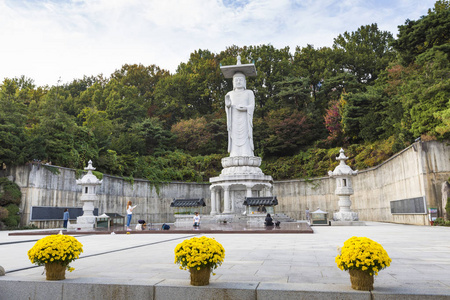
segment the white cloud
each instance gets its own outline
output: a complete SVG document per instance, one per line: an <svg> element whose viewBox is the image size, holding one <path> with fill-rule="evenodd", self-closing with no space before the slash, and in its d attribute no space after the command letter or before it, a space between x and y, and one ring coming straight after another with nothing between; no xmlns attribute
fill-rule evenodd
<svg viewBox="0 0 450 300"><path fill-rule="evenodd" d="M0 38L1 42L0 69L0 80L24 75L35 80L38 85L54 85L60 76L64 83L77 78L103 73L106 77L124 64L141 63L145 65L155 64L173 72L181 62L186 62L193 51L199 49L207 49L213 52L219 52L232 45L242 46L271 44L278 48L290 46L292 53L297 45L302 47L312 43L316 47L331 46L335 37L346 31L354 31L362 25L377 23L380 29L397 33L397 26L403 24L406 19L417 19L433 6L435 0L395 0L370 1L352 0L306 0L223 0L166 0L162 1L148 0L0 0Z"/></svg>

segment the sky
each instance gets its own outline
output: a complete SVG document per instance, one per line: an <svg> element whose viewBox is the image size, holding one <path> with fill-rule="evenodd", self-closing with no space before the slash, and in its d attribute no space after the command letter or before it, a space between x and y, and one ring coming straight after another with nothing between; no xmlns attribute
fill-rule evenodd
<svg viewBox="0 0 450 300"><path fill-rule="evenodd" d="M433 7L436 0L224 0L13 0L0 0L0 83L6 78L25 76L34 80L36 86L52 86L88 76L102 75L106 78L126 64L156 65L174 74L179 63L188 61L191 53L200 49L218 53L233 45L242 46L272 45L278 49L289 46L292 54L297 46L304 47L310 44L316 48L332 46L334 40L340 33L356 31L361 26L377 23L379 30L391 32L396 38L398 31L397 25L403 25L407 19L416 20L427 13L428 9Z"/></svg>

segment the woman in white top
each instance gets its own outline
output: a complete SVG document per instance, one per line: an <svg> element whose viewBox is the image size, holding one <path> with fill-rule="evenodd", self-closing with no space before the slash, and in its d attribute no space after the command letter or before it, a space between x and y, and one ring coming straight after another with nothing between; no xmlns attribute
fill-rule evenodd
<svg viewBox="0 0 450 300"><path fill-rule="evenodd" d="M132 202L130 201L129 201L127 203L127 230L130 230L129 226L130 226L132 215L132 213L133 209L138 205L132 206Z"/></svg>

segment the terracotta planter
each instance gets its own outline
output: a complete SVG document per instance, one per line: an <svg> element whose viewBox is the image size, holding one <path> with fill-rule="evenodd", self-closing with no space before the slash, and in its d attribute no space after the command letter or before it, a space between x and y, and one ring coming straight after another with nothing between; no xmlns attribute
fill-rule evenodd
<svg viewBox="0 0 450 300"><path fill-rule="evenodd" d="M349 270L350 277L351 283L351 287L356 290L370 291L373 290L374 276L369 274L370 273L359 270Z"/></svg>
<svg viewBox="0 0 450 300"><path fill-rule="evenodd" d="M54 263L49 263L45 264L46 278L46 280L64 280L65 276L66 266L61 264L57 262L52 262Z"/></svg>
<svg viewBox="0 0 450 300"><path fill-rule="evenodd" d="M197 268L191 268L189 269L190 273L190 284L194 286L200 286L209 285L209 283L210 275L211 271L209 267L200 268L200 270L197 270Z"/></svg>

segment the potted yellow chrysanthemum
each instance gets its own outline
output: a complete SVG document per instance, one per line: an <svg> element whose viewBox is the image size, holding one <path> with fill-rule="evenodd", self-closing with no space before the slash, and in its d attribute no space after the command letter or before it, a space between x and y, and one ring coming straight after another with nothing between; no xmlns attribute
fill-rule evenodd
<svg viewBox="0 0 450 300"><path fill-rule="evenodd" d="M366 237L352 237L346 241L340 251L340 254L336 256L335 260L338 267L342 270L349 270L352 288L358 290L373 290L374 275L378 275L379 271L389 266L391 261L387 253L380 244Z"/></svg>
<svg viewBox="0 0 450 300"><path fill-rule="evenodd" d="M391 260L382 246L376 242L366 237L357 237L355 236L348 239L344 244L335 260L338 267L342 270L349 271L351 284L353 289L358 290L370 291L373 290L373 279L374 275L378 275L378 272L387 267L391 264Z"/></svg>
<svg viewBox="0 0 450 300"><path fill-rule="evenodd" d="M45 264L46 276L46 280L60 280L65 279L65 269L71 272L75 269L71 267L70 268L69 263L77 259L82 252L82 244L74 237L67 235L57 234L59 235L51 235L38 240L34 246L28 251L28 256L31 262L40 266Z"/></svg>
<svg viewBox="0 0 450 300"><path fill-rule="evenodd" d="M225 251L222 245L214 239L206 237L194 237L184 241L176 246L175 251L175 263L180 265L180 269L189 270L190 272L191 285L198 286L209 284L210 273L215 269L222 264L225 256Z"/></svg>

